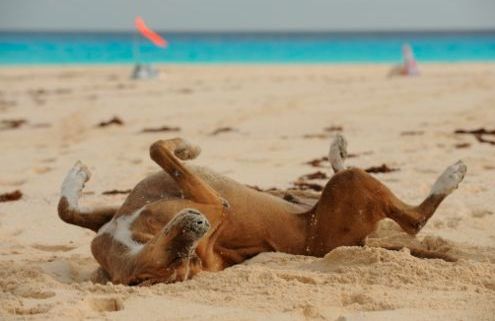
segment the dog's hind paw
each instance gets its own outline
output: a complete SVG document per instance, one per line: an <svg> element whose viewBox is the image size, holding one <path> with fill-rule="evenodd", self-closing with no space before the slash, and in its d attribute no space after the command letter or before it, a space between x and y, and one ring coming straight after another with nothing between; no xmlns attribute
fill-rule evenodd
<svg viewBox="0 0 495 321"><path fill-rule="evenodd" d="M453 192L457 188L459 184L463 179L467 170L467 166L461 161L459 161L454 164L446 168L445 170L439 177L432 187L431 194L440 195L447 195Z"/></svg>
<svg viewBox="0 0 495 321"><path fill-rule="evenodd" d="M344 136L340 134L337 134L334 139L331 145L329 153L329 161L334 171L338 172L345 169L344 161L347 156L347 142Z"/></svg>

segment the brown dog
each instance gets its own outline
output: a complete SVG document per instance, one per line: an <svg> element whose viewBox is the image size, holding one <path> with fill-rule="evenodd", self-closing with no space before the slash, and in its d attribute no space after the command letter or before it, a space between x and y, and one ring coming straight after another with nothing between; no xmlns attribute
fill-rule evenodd
<svg viewBox="0 0 495 321"><path fill-rule="evenodd" d="M59 215L65 222L88 228L98 233L92 242L92 253L101 266L100 273L113 282L131 285L181 281L190 278L200 271L219 271L229 266L239 263L262 252L277 251L302 255L322 256L338 246L363 245L366 237L374 231L380 219L389 218L395 221L409 234L417 234L445 197L453 191L464 177L466 166L460 161L447 168L434 184L429 195L419 206L410 206L398 199L387 187L365 172L355 168L345 169L343 162L346 155L346 142L342 136L337 136L330 149L329 159L336 174L330 179L318 200L305 199L301 202L295 203L248 187L207 169L193 166L185 166L180 160L194 159L199 153L199 148L190 145L180 138L156 142L150 148L151 158L164 170L141 181L134 189L120 208L80 209L78 202L83 186L90 176L87 168L79 162L70 170L62 185L62 193L58 208Z"/></svg>

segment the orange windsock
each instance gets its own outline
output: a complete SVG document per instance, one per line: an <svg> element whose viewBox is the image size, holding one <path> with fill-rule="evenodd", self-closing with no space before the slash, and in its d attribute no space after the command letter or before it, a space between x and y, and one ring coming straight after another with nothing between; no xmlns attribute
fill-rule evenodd
<svg viewBox="0 0 495 321"><path fill-rule="evenodd" d="M158 34L156 33L146 26L143 19L139 16L138 15L135 19L135 25L137 29L140 33L154 44L159 47L163 47L163 48L167 46L167 41Z"/></svg>

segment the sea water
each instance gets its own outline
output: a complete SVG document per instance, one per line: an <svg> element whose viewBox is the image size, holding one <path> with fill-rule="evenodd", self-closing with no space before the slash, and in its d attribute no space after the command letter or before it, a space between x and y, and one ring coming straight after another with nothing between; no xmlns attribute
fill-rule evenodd
<svg viewBox="0 0 495 321"><path fill-rule="evenodd" d="M492 32L447 33L274 33L161 33L170 44L165 49L156 47L146 40L133 33L72 33L0 32L0 64L6 65L27 64L110 64L133 63L138 60L142 62L175 63L386 63L401 61L401 46L405 43L410 43L418 60L424 62L495 61L495 31Z"/></svg>

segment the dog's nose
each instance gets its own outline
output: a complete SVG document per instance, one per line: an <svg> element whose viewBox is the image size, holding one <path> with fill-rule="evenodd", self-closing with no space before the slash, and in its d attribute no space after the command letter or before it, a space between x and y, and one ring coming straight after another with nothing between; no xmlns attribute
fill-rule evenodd
<svg viewBox="0 0 495 321"><path fill-rule="evenodd" d="M196 227L199 229L205 229L207 230L210 226L210 225L207 219L202 215L198 212L197 217L193 220L192 224L197 226Z"/></svg>
<svg viewBox="0 0 495 321"><path fill-rule="evenodd" d="M201 225L206 225L204 226L208 229L210 226L209 222L204 216L203 219L200 224Z"/></svg>

